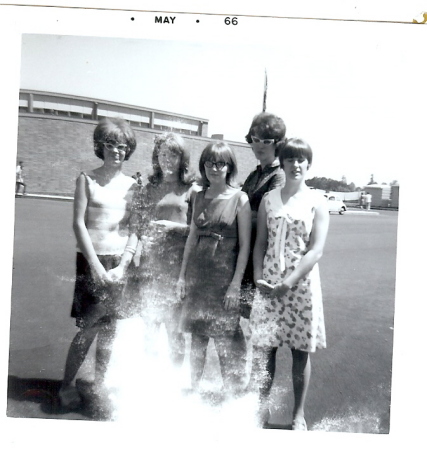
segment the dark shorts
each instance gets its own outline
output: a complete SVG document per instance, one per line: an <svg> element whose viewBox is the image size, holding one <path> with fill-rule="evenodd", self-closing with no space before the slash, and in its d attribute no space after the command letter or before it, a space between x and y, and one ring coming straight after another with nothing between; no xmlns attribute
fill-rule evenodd
<svg viewBox="0 0 427 450"><path fill-rule="evenodd" d="M76 325L81 328L91 326L95 324L105 324L109 323L120 316L120 308L123 291L123 285L108 285L100 286L95 283L93 279L89 264L83 254L78 252L76 259L76 278L73 302L71 313L72 317L76 318ZM121 255L97 255L100 261L107 271L118 266L121 259Z"/></svg>

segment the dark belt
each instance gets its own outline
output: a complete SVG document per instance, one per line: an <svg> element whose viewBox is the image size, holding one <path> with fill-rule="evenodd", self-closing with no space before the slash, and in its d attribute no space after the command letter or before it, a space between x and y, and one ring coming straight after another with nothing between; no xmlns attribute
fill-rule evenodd
<svg viewBox="0 0 427 450"><path fill-rule="evenodd" d="M197 229L197 235L200 236L210 237L218 241L220 241L224 239L225 238L237 238L237 235L234 233L227 233L227 232L219 234L214 232L210 230Z"/></svg>

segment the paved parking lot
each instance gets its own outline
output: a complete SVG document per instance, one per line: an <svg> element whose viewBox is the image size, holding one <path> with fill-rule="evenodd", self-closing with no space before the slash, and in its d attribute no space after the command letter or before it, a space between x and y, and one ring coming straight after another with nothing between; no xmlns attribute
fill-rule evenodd
<svg viewBox="0 0 427 450"><path fill-rule="evenodd" d="M328 348L315 353L312 358L312 379L306 405L306 418L310 429L343 432L388 433L390 424L390 404L397 225L397 212L381 211L377 214L357 214L331 215L330 230L324 256L320 264L324 299ZM69 317L74 278L75 241L71 228L72 203L42 199L18 198L16 202L16 215L10 344L8 417L37 417L67 419L89 419L82 413L53 414L46 405L50 401L39 392L56 388L62 376L67 349L75 333L74 321ZM291 422L292 400L289 351L280 350L276 382L274 390L277 405L270 422L277 427L286 429ZM217 370L214 356L210 354L210 378L215 382ZM90 378L92 366L86 364L80 376ZM139 351L137 342L129 352Z"/></svg>

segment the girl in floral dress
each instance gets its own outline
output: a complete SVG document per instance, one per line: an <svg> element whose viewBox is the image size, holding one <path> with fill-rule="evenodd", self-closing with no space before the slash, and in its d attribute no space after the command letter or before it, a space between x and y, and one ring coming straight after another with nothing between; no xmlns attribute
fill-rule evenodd
<svg viewBox="0 0 427 450"><path fill-rule="evenodd" d="M274 380L276 353L279 346L287 346L292 350L292 375L295 401L294 405L292 430L307 430L304 414L304 407L311 371L309 354L319 348L326 348L326 342L319 272L317 263L322 255L329 224L329 214L325 198L317 192L308 188L305 182L306 175L312 161L312 149L301 139L290 139L278 144L279 160L286 176L285 186L271 191L264 196L258 212L257 235L254 251L254 279L259 292L255 299L250 320L253 343L252 383L256 384L259 390L260 402L259 414L262 426L268 422L269 414L268 404L270 391Z"/></svg>

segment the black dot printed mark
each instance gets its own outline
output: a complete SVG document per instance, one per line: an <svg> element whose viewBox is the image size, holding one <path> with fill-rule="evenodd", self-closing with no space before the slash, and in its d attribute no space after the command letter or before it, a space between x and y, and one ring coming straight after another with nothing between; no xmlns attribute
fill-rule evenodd
<svg viewBox="0 0 427 450"><path fill-rule="evenodd" d="M199 23L199 20L196 20L196 23Z"/></svg>
<svg viewBox="0 0 427 450"><path fill-rule="evenodd" d="M131 21L134 21L134 17L131 17Z"/></svg>

